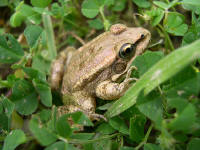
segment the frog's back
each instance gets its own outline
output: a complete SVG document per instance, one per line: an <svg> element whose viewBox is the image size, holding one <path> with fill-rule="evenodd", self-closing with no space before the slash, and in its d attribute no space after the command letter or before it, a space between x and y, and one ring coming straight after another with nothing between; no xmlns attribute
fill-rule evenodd
<svg viewBox="0 0 200 150"><path fill-rule="evenodd" d="M115 60L117 56L112 43L116 43L113 35L108 32L105 32L84 46L80 48L75 52L66 68L65 74L63 79L63 83L62 92L65 93L66 91L71 92L79 90L84 87L89 83L96 79L100 73L111 65Z"/></svg>

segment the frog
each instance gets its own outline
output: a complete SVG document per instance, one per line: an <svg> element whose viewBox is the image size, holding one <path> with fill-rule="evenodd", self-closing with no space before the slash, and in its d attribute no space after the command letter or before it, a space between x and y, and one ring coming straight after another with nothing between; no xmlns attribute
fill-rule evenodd
<svg viewBox="0 0 200 150"><path fill-rule="evenodd" d="M61 52L56 60L53 62L51 71L50 82L52 89L61 89L61 93L63 96L63 106L58 106L58 112L61 116L61 114L72 113L77 111L81 111L87 115L91 120L97 120L100 118L107 119L102 115L95 113L96 107L96 99L99 98L103 100L116 100L123 96L133 81L138 79L130 77L133 70L138 69L131 65L133 61L137 56L142 54L147 47L150 40L151 36L150 32L146 29L141 27L128 27L123 24L115 24L110 27L109 31L104 32L95 38L78 49L72 48L74 47L69 47Z"/></svg>

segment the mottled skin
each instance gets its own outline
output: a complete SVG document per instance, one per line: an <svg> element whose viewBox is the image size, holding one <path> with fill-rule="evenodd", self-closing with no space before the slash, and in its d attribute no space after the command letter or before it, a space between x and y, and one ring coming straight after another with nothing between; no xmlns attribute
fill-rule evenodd
<svg viewBox="0 0 200 150"><path fill-rule="evenodd" d="M98 118L99 114L95 114L95 97L107 100L112 100L117 99L122 96L129 86L129 83L135 79L130 78L131 71L135 68L130 66L135 57L141 54L147 46L149 42L150 38L150 32L143 28L129 28L124 25L120 24L115 25L111 26L110 31L104 33L100 35L88 43L77 50L75 50L71 47L67 49L61 53L57 60L55 60L52 66L52 74L50 80L52 88L59 89L59 84L62 80L62 86L61 90L63 95L64 106L59 107L59 112L60 114L77 111L78 110L85 112L92 119ZM136 52L130 59L119 58L119 51L122 45L126 43L137 43ZM120 83L117 82L119 78L126 74L126 78Z"/></svg>

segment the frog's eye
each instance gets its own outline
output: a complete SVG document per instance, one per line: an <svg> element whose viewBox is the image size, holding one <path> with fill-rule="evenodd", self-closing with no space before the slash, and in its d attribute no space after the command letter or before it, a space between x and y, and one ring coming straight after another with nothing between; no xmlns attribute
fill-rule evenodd
<svg viewBox="0 0 200 150"><path fill-rule="evenodd" d="M126 43L122 45L119 52L119 57L122 58L126 58L124 59L132 57L135 53L136 47L136 45L134 44Z"/></svg>

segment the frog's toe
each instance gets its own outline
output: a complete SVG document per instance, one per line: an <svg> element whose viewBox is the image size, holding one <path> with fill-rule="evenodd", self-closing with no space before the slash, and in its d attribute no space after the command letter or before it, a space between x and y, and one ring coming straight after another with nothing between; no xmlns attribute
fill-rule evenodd
<svg viewBox="0 0 200 150"><path fill-rule="evenodd" d="M107 119L104 115L93 113L91 114L89 114L89 116L91 120L95 120L99 121L100 119L104 119L102 120L107 121Z"/></svg>
<svg viewBox="0 0 200 150"><path fill-rule="evenodd" d="M130 67L127 72L126 77L126 78L130 78L131 74L132 74L133 70L137 70L137 67L135 66L130 66Z"/></svg>

